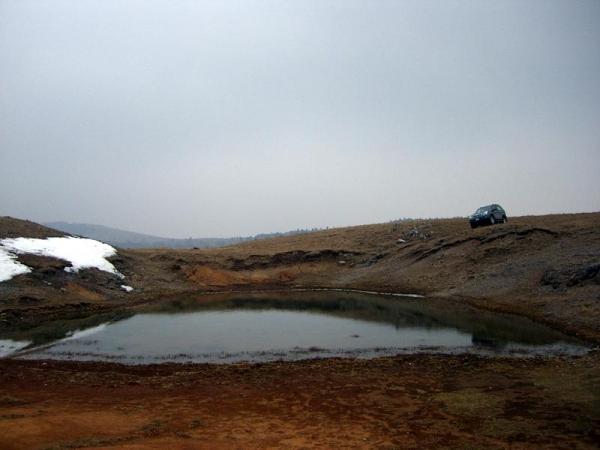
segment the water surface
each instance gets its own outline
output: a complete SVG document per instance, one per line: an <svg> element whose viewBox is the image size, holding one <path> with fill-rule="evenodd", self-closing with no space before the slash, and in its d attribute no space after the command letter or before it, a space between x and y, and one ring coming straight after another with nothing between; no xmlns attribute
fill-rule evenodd
<svg viewBox="0 0 600 450"><path fill-rule="evenodd" d="M73 321L64 321L17 336L20 343L30 343L18 347L14 356L31 359L112 361L133 364L168 362L211 362L228 363L246 361L256 362L338 356L364 358L405 353L466 353L521 356L579 354L586 352L586 347L566 336L549 328L519 317L484 312L443 300L381 296L343 292L289 292L264 294L238 294L201 296L153 305L133 313L98 317L83 325Z"/></svg>

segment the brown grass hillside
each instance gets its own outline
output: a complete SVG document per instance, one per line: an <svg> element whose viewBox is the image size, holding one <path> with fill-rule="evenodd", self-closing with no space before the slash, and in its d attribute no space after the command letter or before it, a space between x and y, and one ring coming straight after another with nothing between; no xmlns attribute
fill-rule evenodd
<svg viewBox="0 0 600 450"><path fill-rule="evenodd" d="M577 335L597 340L600 336L600 213L515 217L507 224L471 230L465 219L420 220L332 229L299 235L252 241L225 248L201 250L175 250L163 249L121 250L113 262L126 277L125 282L136 289L128 295L119 288L120 282L95 271L83 271L78 275L66 275L61 271L50 271L42 277L38 273L23 275L0 285L3 300L0 312L5 324L17 316L27 318L32 311L42 315L51 310L60 314L62 304L83 314L89 308L94 310L151 301L162 296L201 291L321 287L366 289L388 292L415 293L468 302L482 308L522 314ZM0 227L4 236L21 232L42 233L42 226L2 217ZM30 297L35 301L22 300Z"/></svg>

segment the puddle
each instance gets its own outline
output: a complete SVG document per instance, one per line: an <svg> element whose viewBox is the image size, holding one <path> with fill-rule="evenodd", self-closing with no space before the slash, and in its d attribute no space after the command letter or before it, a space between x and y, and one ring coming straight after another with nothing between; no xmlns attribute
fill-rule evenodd
<svg viewBox="0 0 600 450"><path fill-rule="evenodd" d="M13 357L32 359L47 359L119 362L129 364L143 364L167 362L197 362L230 363L245 361L258 362L340 356L365 358L406 353L471 353L485 355L504 355L521 357L584 354L589 348L558 332L520 317L484 312L441 300L394 297L344 292L290 292L286 293L209 295L158 304L126 315L100 316L84 321L63 321L8 336L0 345L16 342Z"/></svg>

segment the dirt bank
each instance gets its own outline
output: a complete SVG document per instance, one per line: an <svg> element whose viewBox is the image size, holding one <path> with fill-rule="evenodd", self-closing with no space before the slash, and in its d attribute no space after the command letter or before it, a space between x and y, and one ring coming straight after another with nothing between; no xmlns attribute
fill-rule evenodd
<svg viewBox="0 0 600 450"><path fill-rule="evenodd" d="M393 292L416 293L432 296L460 298L476 306L494 310L518 313L588 339L600 341L600 213L586 214L525 217L513 218L509 224L472 230L464 219L413 221L327 230L304 235L251 242L221 249L172 251L168 250L142 250L126 253L131 259L152 269L137 273L133 282L152 289L168 290L171 280L177 283L184 281L200 290L251 289L270 287L341 287ZM150 280L145 273L156 274Z"/></svg>

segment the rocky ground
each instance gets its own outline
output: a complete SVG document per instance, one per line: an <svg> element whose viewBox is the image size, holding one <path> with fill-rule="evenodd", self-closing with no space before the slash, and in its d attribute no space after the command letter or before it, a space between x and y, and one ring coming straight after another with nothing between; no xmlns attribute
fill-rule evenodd
<svg viewBox="0 0 600 450"><path fill-rule="evenodd" d="M95 363L70 363L0 360L0 449L145 448L305 448L309 447L384 448L598 448L600 424L600 362L597 351L580 358L515 359L417 355L373 360L332 359L306 362L224 366L198 365L170 365L133 367ZM15 330L53 319L81 317L122 309L194 292L319 287L348 288L420 294L469 303L480 308L521 314L596 344L600 341L600 213L511 218L508 224L471 230L465 219L424 220L326 230L303 235L250 242L226 248L206 250L121 250L112 261L135 291L126 294L112 275L91 269L72 275L63 271L64 261L30 256L19 257L35 271L0 284L0 330ZM29 222L0 217L0 237L42 237L62 234Z"/></svg>

